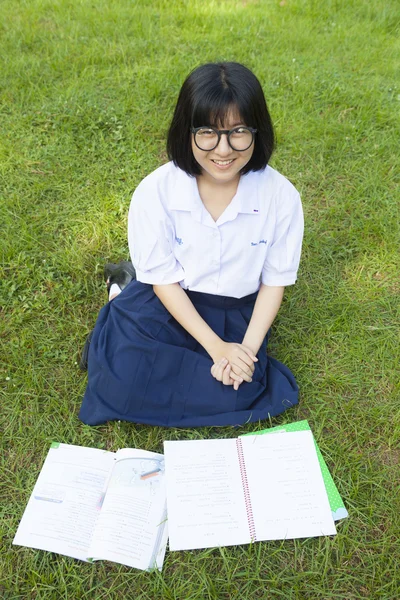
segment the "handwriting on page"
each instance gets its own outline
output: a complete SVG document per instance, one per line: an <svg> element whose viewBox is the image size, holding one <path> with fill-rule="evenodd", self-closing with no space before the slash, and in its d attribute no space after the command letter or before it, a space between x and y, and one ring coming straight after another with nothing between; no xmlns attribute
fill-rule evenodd
<svg viewBox="0 0 400 600"><path fill-rule="evenodd" d="M201 548L237 544L249 542L249 531L244 502L244 497L235 440L197 440L184 442L166 442L164 446L167 469L167 492L170 544L171 550Z"/></svg>
<svg viewBox="0 0 400 600"><path fill-rule="evenodd" d="M309 537L336 533L312 436L311 431L300 431L271 436L241 437L245 461L257 539L262 540Z"/></svg>

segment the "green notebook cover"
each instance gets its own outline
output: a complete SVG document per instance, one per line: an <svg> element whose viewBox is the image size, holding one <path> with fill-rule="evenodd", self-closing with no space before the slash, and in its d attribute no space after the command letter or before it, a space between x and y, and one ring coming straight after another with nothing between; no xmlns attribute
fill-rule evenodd
<svg viewBox="0 0 400 600"><path fill-rule="evenodd" d="M345 507L342 499L332 478L318 446L314 439L315 447L321 470L331 509L333 518L336 521L348 517L348 513ZM249 433L244 435L260 435L282 431L290 432L293 431L310 430L309 422L306 420L296 422L274 427L256 432Z"/></svg>

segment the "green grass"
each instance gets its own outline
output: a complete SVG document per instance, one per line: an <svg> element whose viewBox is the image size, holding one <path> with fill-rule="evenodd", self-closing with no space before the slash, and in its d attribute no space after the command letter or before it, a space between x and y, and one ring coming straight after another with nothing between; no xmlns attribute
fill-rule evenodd
<svg viewBox="0 0 400 600"><path fill-rule="evenodd" d="M238 599L289 600L395 600L400 597L400 522L399 265L398 153L400 94L398 75L398 3L394 0L218 0L75 0L2 0L0 8L0 118L1 244L3 271L1 282L2 329L1 546L0 595L3 600L157 599L176 600ZM59 556L10 545L51 440L111 449L133 446L160 451L164 439L235 436L258 428L253 425L232 429L171 430L124 423L112 423L91 429L76 418L87 378L77 368L77 354L105 299L101 273L104 261L127 259L126 219L131 193L143 177L166 160L164 141L177 93L186 74L200 63L219 59L241 61L254 70L262 82L278 134L278 148L271 164L292 180L302 193L307 223L299 282L288 291L271 342L270 352L292 367L302 391L299 406L272 421L273 426L307 417L351 516L338 526L338 536L200 551L168 553L162 574L144 573L111 563L85 564Z"/></svg>

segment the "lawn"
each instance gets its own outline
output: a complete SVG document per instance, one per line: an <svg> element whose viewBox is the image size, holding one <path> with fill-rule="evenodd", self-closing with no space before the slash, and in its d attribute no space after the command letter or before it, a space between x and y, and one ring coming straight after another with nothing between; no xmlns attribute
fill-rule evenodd
<svg viewBox="0 0 400 600"><path fill-rule="evenodd" d="M0 597L4 600L227 600L357 600L395 600L400 597L400 412L399 371L400 219L398 199L400 86L398 77L399 37L398 3L394 0L96 0L0 0L0 171L2 276L1 281L1 536ZM126 220L131 193L145 175L166 161L165 136L179 88L187 73L199 63L234 59L252 68L262 82L279 142L271 164L289 178L302 193L306 224L303 255L298 283L288 290L271 339L270 352L293 369L301 389L301 404L278 418L234 429L171 430L119 422L91 428L82 424L77 417L87 378L77 367L78 353L106 298L102 276L104 262L127 259ZM266 543L201 551L167 553L162 573L145 573L110 563L84 564L64 557L10 545L51 440L100 448L138 447L161 452L164 439L227 437L307 418L350 514L339 526L337 537Z"/></svg>

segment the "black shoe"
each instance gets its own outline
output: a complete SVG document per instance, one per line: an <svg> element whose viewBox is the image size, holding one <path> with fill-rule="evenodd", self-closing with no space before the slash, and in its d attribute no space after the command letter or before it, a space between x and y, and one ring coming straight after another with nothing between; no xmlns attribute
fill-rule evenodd
<svg viewBox="0 0 400 600"><path fill-rule="evenodd" d="M104 277L106 281L107 289L109 293L110 288L113 283L117 284L122 291L132 280L136 279L136 272L133 265L130 261L122 261L118 264L110 263L106 264L104 268Z"/></svg>
<svg viewBox="0 0 400 600"><path fill-rule="evenodd" d="M104 268L104 275L106 282L108 293L112 284L116 283L122 291L133 279L136 279L136 272L131 262L126 261L122 261L118 264L110 263L106 264ZM86 371L88 367L88 359L89 349L93 333L93 329L87 336L79 362L79 367L81 371Z"/></svg>
<svg viewBox="0 0 400 600"><path fill-rule="evenodd" d="M82 353L80 358L79 365L80 370L85 371L88 369L88 359L89 349L93 333L93 329L88 335L86 339Z"/></svg>

